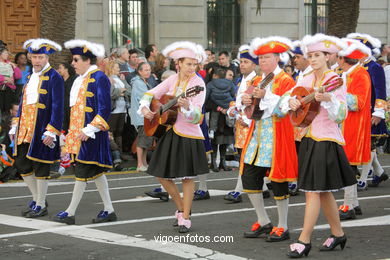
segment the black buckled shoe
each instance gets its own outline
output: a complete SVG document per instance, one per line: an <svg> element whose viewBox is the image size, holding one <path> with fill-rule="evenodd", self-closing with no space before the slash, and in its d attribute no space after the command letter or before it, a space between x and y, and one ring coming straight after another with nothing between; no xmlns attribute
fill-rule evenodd
<svg viewBox="0 0 390 260"><path fill-rule="evenodd" d="M272 231L268 234L267 233L266 241L269 242L277 242L285 240L290 239L289 231L287 229L285 232L284 228L273 227Z"/></svg>
<svg viewBox="0 0 390 260"><path fill-rule="evenodd" d="M32 200L31 200L26 207L22 209L21 214L21 215L25 217L33 208L36 204L36 201Z"/></svg>
<svg viewBox="0 0 390 260"><path fill-rule="evenodd" d="M198 190L196 191L195 191L193 200L195 201L198 200L205 200L210 199L210 196L209 191Z"/></svg>
<svg viewBox="0 0 390 260"><path fill-rule="evenodd" d="M290 245L290 252L286 255L290 258L300 258L304 255L307 257L311 249L311 243L304 243L298 240L296 243Z"/></svg>
<svg viewBox="0 0 390 260"><path fill-rule="evenodd" d="M378 176L374 175L372 180L370 184L367 186L372 187L378 187L380 183L385 181L390 178L389 177L384 171L380 176Z"/></svg>
<svg viewBox="0 0 390 260"><path fill-rule="evenodd" d="M354 219L356 218L356 214L354 210L355 209L351 209L351 211L348 206L344 205L341 205L339 208L339 214L340 220L347 220Z"/></svg>
<svg viewBox="0 0 390 260"><path fill-rule="evenodd" d="M272 224L271 223L265 224L267 225L262 226L257 222L252 225L251 231L244 232L244 237L247 238L255 238L259 237L263 234L267 234L271 232L273 228Z"/></svg>
<svg viewBox="0 0 390 260"><path fill-rule="evenodd" d="M347 238L344 233L344 235L340 237L337 237L333 235L332 235L328 238L327 239L320 248L320 251L331 251L335 249L339 244L342 251L343 250L345 246L347 239Z"/></svg>
<svg viewBox="0 0 390 260"><path fill-rule="evenodd" d="M270 191L268 190L262 192L263 199L265 199L270 198L271 194L270 196Z"/></svg>
<svg viewBox="0 0 390 260"><path fill-rule="evenodd" d="M27 218L35 218L44 216L48 214L47 207L43 207L43 208L40 206L35 205L30 212L29 211L26 215Z"/></svg>
<svg viewBox="0 0 390 260"><path fill-rule="evenodd" d="M163 201L169 201L169 196L168 192L163 192L161 188L156 188L151 191L145 192L146 195L153 198L158 198Z"/></svg>
<svg viewBox="0 0 390 260"><path fill-rule="evenodd" d="M31 210L32 212L33 207L36 206L36 201L32 200L28 203L28 204L23 210L22 208L21 215L25 217ZM48 204L46 200L45 202L45 206L48 207Z"/></svg>
<svg viewBox="0 0 390 260"><path fill-rule="evenodd" d="M288 184L289 194L291 196L297 196L299 192L298 191L298 187L296 183L290 183Z"/></svg>
<svg viewBox="0 0 390 260"><path fill-rule="evenodd" d="M117 216L116 216L115 212L108 213L108 211L102 211L104 210L100 211L96 218L92 220L92 223L97 223L112 222L117 220Z"/></svg>
<svg viewBox="0 0 390 260"><path fill-rule="evenodd" d="M52 220L56 222L63 223L64 223L68 225L74 225L75 223L75 217L73 216L68 216L70 215L66 212L62 211L56 215L52 217Z"/></svg>
<svg viewBox="0 0 390 260"><path fill-rule="evenodd" d="M356 206L355 208L354 206L355 215L362 215L362 210L360 206Z"/></svg>
<svg viewBox="0 0 390 260"><path fill-rule="evenodd" d="M232 203L238 203L242 202L242 196L240 195L243 195L239 192L231 191L233 192L230 192L226 195L224 196L224 200L226 200Z"/></svg>

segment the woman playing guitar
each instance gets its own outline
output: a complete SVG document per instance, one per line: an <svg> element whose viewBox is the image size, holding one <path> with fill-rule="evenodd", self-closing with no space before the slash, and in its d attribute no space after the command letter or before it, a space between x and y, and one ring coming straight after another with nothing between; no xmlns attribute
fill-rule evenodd
<svg viewBox="0 0 390 260"><path fill-rule="evenodd" d="M319 112L308 127L307 132L300 145L298 156L298 186L300 190L305 192L306 200L306 207L303 228L297 243L290 245L289 256L293 258L300 257L308 254L311 248L311 235L321 207L331 228L331 235L320 248L321 251L330 251L339 245L344 248L346 241L346 237L341 227L337 206L332 192L339 190L357 182L353 171L350 166L342 146L345 142L341 131L338 125L347 117L346 92L346 87L332 88L332 92L322 92L317 91L332 78L338 75L329 69L327 63L330 54L336 53L347 46L338 38L321 34L312 36L308 35L304 37L302 43L310 65L313 69L312 73L306 74L300 85L310 90L314 88L315 92L315 101L319 103ZM281 100L279 107L283 111L289 110L296 111L302 106L301 102L287 94Z"/></svg>
<svg viewBox="0 0 390 260"><path fill-rule="evenodd" d="M202 109L205 99L205 91L201 91L198 95L185 98L180 97L177 102L178 106L178 112L177 119L173 126L161 137L153 154L147 172L152 175L158 178L160 182L175 202L177 209L175 216L177 220L173 226L179 225L179 232L182 233L188 232L191 226L190 215L195 186L194 179L197 175L204 174L209 172L208 165L203 140L204 138L199 124L202 120ZM206 59L206 55L202 47L191 42L175 42L168 46L163 51L164 55L178 61L179 70L178 74L173 75L151 90L145 93L140 102L140 108L137 112L149 120L153 119L156 112L152 112L149 108L152 98L159 99L165 94L177 96L184 92L192 87L198 88L205 87L203 79L195 74L196 66ZM183 198L181 198L179 191L173 180L182 180L183 194Z"/></svg>

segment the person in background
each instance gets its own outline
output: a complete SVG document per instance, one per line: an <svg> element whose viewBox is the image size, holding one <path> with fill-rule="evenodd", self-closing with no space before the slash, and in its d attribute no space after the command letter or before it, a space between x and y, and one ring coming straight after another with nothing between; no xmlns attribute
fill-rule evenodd
<svg viewBox="0 0 390 260"><path fill-rule="evenodd" d="M236 76L238 73L238 67L231 63L231 59L229 53L226 51L221 51L218 56L218 60L219 66L230 69L234 72L234 76Z"/></svg>
<svg viewBox="0 0 390 260"><path fill-rule="evenodd" d="M125 122L126 113L126 109L129 107L130 103L131 88L125 79L124 75L120 73L120 67L117 61L113 60L108 62L106 66L105 71L106 76L110 79L111 85L111 115L108 122L110 129L109 131L113 133L113 137L120 151L122 152L122 134ZM124 160L128 160L130 159L128 155L121 154L121 158Z"/></svg>
<svg viewBox="0 0 390 260"><path fill-rule="evenodd" d="M22 76L20 69L14 63L10 62L9 57L9 51L3 45L0 48L0 113L7 113L11 107L12 103L18 101L16 100L15 91L16 91L15 80L20 79Z"/></svg>
<svg viewBox="0 0 390 260"><path fill-rule="evenodd" d="M204 65L208 64L209 63L216 62L215 52L209 49L207 49L205 50L207 57L207 59Z"/></svg>
<svg viewBox="0 0 390 260"><path fill-rule="evenodd" d="M133 72L137 69L138 61L138 51L135 49L130 49L129 52L129 59L128 63L130 67L129 66L129 71L132 72Z"/></svg>
<svg viewBox="0 0 390 260"><path fill-rule="evenodd" d="M151 65L152 71L154 71L154 67L156 63L157 54L159 53L159 52L155 44L150 44L146 46L145 51L145 58L146 58L148 63Z"/></svg>
<svg viewBox="0 0 390 260"><path fill-rule="evenodd" d="M292 77L294 72L294 67L291 65L288 65L284 66L284 71L289 75Z"/></svg>
<svg viewBox="0 0 390 260"><path fill-rule="evenodd" d="M74 69L69 63L65 62L61 63L60 63L57 70L64 80L64 119L62 129L66 133L68 132L70 117L70 110L69 101L71 88L75 79L77 76Z"/></svg>
<svg viewBox="0 0 390 260"><path fill-rule="evenodd" d="M31 68L32 70L31 64L28 63L27 57L27 53L25 52L20 52L15 55L15 63L20 70L22 74L22 77L16 81L16 91L15 93L16 97L16 101L19 102L19 98L21 94L23 87L26 83L28 79L27 78L28 75L31 74Z"/></svg>
<svg viewBox="0 0 390 260"><path fill-rule="evenodd" d="M126 47L120 47L122 48L118 48L116 52L117 58L116 60L119 65L120 71L121 74L124 75L125 78L129 85L131 80L130 75L131 72L134 71L130 66L128 62L130 57L129 52Z"/></svg>
<svg viewBox="0 0 390 260"><path fill-rule="evenodd" d="M157 83L161 83L162 81L161 79L162 73L169 69L169 59L162 54L160 53L158 53L156 59L156 61L154 69L154 74L156 75L157 79Z"/></svg>
<svg viewBox="0 0 390 260"><path fill-rule="evenodd" d="M232 126L227 125L227 119L226 112L229 107L230 102L235 101L235 86L232 81L226 78L227 72L227 68L217 68L214 74L214 79L207 84L206 98L205 100L210 106L209 136L212 141L213 152L211 155L212 160L211 164L211 168L214 172L218 172L221 168L225 171L231 171L231 168L227 167L226 162L226 154L227 146L234 143L234 135ZM220 157L220 164L218 168L216 160L219 145Z"/></svg>
<svg viewBox="0 0 390 260"><path fill-rule="evenodd" d="M144 172L148 170L147 157L147 150L152 146L153 142L153 137L146 136L143 125L144 125L144 118L137 113L139 109L139 103L144 94L151 89L146 80L151 76L151 68L149 63L139 63L137 70L137 76L133 78L131 82L132 86L131 101L130 113L132 126L133 124L137 130L138 134L137 151L137 171Z"/></svg>

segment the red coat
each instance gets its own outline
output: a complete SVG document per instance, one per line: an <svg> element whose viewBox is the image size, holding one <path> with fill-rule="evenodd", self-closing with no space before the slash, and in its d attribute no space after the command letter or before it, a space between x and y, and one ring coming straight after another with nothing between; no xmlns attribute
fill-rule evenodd
<svg viewBox="0 0 390 260"><path fill-rule="evenodd" d="M348 105L348 114L342 126L342 131L344 136L345 142L344 150L351 165L361 165L366 164L370 161L371 151L371 102L370 104L371 96L371 82L369 74L362 66L358 65L352 72L347 75L347 93L353 95L355 104L351 111L350 103Z"/></svg>
<svg viewBox="0 0 390 260"><path fill-rule="evenodd" d="M294 138L294 130L288 115L282 118L273 115L272 117L274 133L273 140L273 145L272 164L268 177L271 181L278 182L296 181L298 174L298 163ZM281 96L295 86L295 81L286 73L283 71L275 76L274 82L272 86L272 93ZM240 165L240 174L243 174L244 158L246 151L251 139L255 124L253 119L242 153ZM256 77L254 81L255 86L261 79L261 77Z"/></svg>

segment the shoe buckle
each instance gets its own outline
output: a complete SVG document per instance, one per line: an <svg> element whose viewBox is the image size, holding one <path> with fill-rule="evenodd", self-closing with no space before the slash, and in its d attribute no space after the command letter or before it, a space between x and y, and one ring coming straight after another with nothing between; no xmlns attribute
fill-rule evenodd
<svg viewBox="0 0 390 260"><path fill-rule="evenodd" d="M270 234L271 235L275 234L276 235L279 237L281 237L282 233L283 235L284 229L284 228L273 227L273 228Z"/></svg>
<svg viewBox="0 0 390 260"><path fill-rule="evenodd" d="M39 212L41 210L41 206L34 205L32 209L34 212Z"/></svg>
<svg viewBox="0 0 390 260"><path fill-rule="evenodd" d="M64 218L68 217L68 213L63 211L59 212L57 215L60 219L64 219Z"/></svg>
<svg viewBox="0 0 390 260"><path fill-rule="evenodd" d="M98 215L99 218L106 218L108 215L108 211L100 211L100 213Z"/></svg>
<svg viewBox="0 0 390 260"><path fill-rule="evenodd" d="M259 223L257 222L255 222L252 226L251 231L255 231L261 227Z"/></svg>

